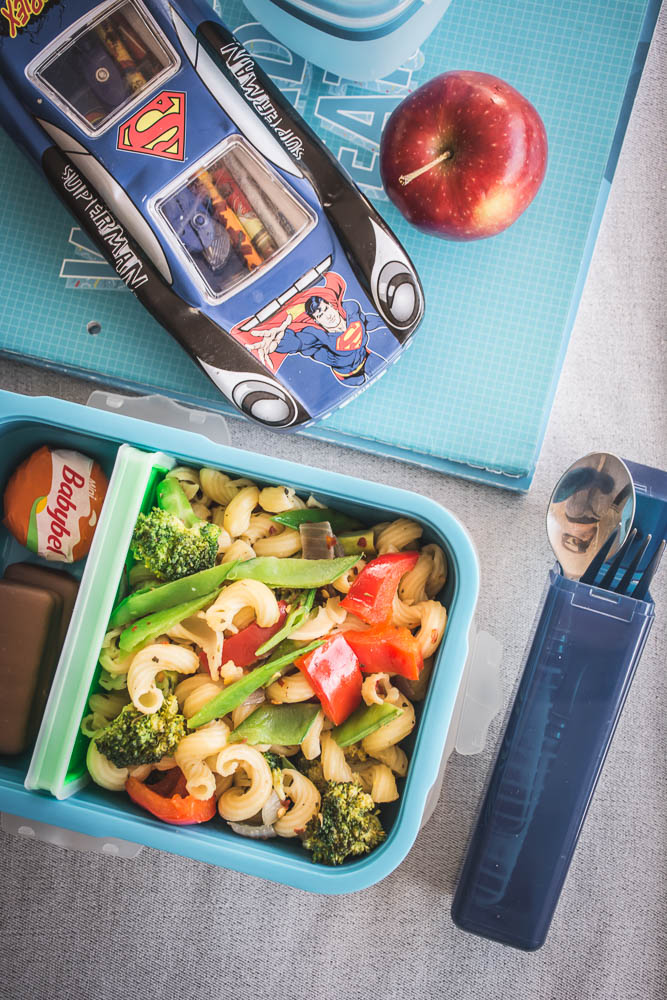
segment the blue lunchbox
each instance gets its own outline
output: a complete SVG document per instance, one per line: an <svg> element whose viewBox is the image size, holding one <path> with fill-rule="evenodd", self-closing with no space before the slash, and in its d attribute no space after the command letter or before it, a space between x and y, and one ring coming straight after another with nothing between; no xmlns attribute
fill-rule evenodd
<svg viewBox="0 0 667 1000"><path fill-rule="evenodd" d="M17 464L42 444L76 449L96 459L110 477L109 489L88 558L67 568L82 577L76 604L35 747L20 757L0 756L0 809L5 830L73 847L131 856L146 845L320 893L340 893L361 890L386 876L402 861L437 802L446 762L453 748L468 754L482 750L487 725L499 707L498 646L491 636L473 631L473 618L479 583L477 556L465 530L453 515L430 499L406 491L231 448L224 420L217 415L188 410L157 396L161 409L148 409L152 400L128 400L102 392L93 395L116 414L51 398L31 398L0 391L0 492ZM126 797L87 783L78 733L89 690L88 683L72 683L67 669L74 661L79 680L86 669L91 679L118 582L135 516L144 489L138 477L153 465L173 461L217 467L262 483L285 483L366 521L409 515L424 525L424 538L443 547L450 570L442 597L450 613L425 700L416 704L418 723L406 745L410 759L407 777L399 780L400 800L382 808L387 840L368 856L333 869L313 862L298 841L262 842L238 837L217 820L197 827L171 827L149 817ZM42 560L25 549L0 524L0 576L9 563ZM57 786L42 779L62 751L63 740L69 740L64 759L68 772ZM124 411L141 413L144 419L122 415Z"/></svg>
<svg viewBox="0 0 667 1000"><path fill-rule="evenodd" d="M307 0L243 0L249 10L272 34L310 61L339 76L360 81L376 80L390 74L416 51L444 14L452 0L325 0L315 4Z"/></svg>

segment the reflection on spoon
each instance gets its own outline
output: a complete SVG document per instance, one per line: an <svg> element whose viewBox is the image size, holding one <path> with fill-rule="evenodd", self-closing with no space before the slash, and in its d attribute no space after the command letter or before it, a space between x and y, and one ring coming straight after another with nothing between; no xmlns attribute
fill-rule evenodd
<svg viewBox="0 0 667 1000"><path fill-rule="evenodd" d="M576 461L563 475L554 489L547 512L547 532L550 543L565 577L576 580L581 577L595 555L619 527L618 536L608 554L611 558L623 543L631 527L635 511L635 490L629 471L620 458L608 453L592 453Z"/></svg>

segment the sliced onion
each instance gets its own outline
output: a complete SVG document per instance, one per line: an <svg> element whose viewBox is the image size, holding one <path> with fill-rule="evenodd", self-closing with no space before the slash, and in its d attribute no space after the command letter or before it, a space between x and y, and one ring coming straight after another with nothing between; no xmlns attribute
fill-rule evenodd
<svg viewBox="0 0 667 1000"><path fill-rule="evenodd" d="M234 832L240 835L253 839L268 839L275 838L277 835L272 826L268 825L256 826L246 823L229 822L229 825Z"/></svg>
<svg viewBox="0 0 667 1000"><path fill-rule="evenodd" d="M276 822L278 818L278 813L281 806L281 802L279 797L274 789L261 811L262 823L266 826L270 826Z"/></svg>
<svg viewBox="0 0 667 1000"><path fill-rule="evenodd" d="M239 707L255 707L261 704L265 701L265 694L264 689L260 687L249 694Z"/></svg>
<svg viewBox="0 0 667 1000"><path fill-rule="evenodd" d="M306 559L333 559L335 542L330 523L326 521L320 522L306 522L301 524L299 528L302 546L302 556Z"/></svg>

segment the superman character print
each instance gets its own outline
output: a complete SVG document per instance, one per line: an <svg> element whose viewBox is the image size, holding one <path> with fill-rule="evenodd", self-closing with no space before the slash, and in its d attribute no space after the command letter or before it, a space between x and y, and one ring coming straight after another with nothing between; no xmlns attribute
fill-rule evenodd
<svg viewBox="0 0 667 1000"><path fill-rule="evenodd" d="M295 294L267 319L244 331L245 321L232 329L232 335L242 343L273 373L286 364L306 375L310 366L303 360L325 367L340 386L359 387L386 361L383 351L390 343L391 336L377 313L365 312L356 298L349 292L346 280L338 273L330 271L324 275L324 281Z"/></svg>

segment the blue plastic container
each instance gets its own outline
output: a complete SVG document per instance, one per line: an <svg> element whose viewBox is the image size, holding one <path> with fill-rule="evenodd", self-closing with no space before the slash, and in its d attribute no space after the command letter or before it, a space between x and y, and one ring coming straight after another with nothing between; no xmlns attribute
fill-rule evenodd
<svg viewBox="0 0 667 1000"><path fill-rule="evenodd" d="M644 601L564 578L557 569L552 569L534 635L501 745L471 838L452 909L452 916L460 928L523 950L534 950L544 943L592 797L656 611L649 594ZM667 473L628 462L638 496L634 523L642 537L651 534L655 543L667 534Z"/></svg>
<svg viewBox="0 0 667 1000"><path fill-rule="evenodd" d="M452 0L322 0L318 4L305 0L243 0L251 13L277 38L308 60L339 76L360 81L378 80L391 73L415 52L440 20Z"/></svg>
<svg viewBox="0 0 667 1000"><path fill-rule="evenodd" d="M121 794L113 794L91 784L63 801L23 787L30 758L0 757L0 811L25 818L17 829L36 831L42 823L102 839L102 851L123 853L122 841L143 844L324 894L361 890L389 874L408 853L423 822L435 805L446 758L453 747L468 681L469 640L479 581L477 558L470 540L462 525L449 512L428 498L389 487L258 455L217 444L196 433L47 398L30 398L0 391L0 492L17 463L43 443L76 448L100 461L108 475L112 472L118 449L124 442L151 452L159 450L187 464L215 466L264 483L286 483L365 520L376 521L404 514L423 523L425 540L438 542L446 552L450 572L443 596L450 613L445 638L439 650L427 698L418 707L418 724L407 747L411 763L398 800L384 811L389 836L381 847L363 859L334 869L313 863L298 843L286 840L263 842L241 839L216 821L199 827L170 827L148 817ZM0 575L8 563L32 557L0 525ZM87 565L77 607L94 577L95 566ZM207 419L205 414L185 411L194 427ZM472 702L485 701L478 684ZM495 709L483 708L487 724ZM107 512L104 508L97 531L101 531Z"/></svg>

